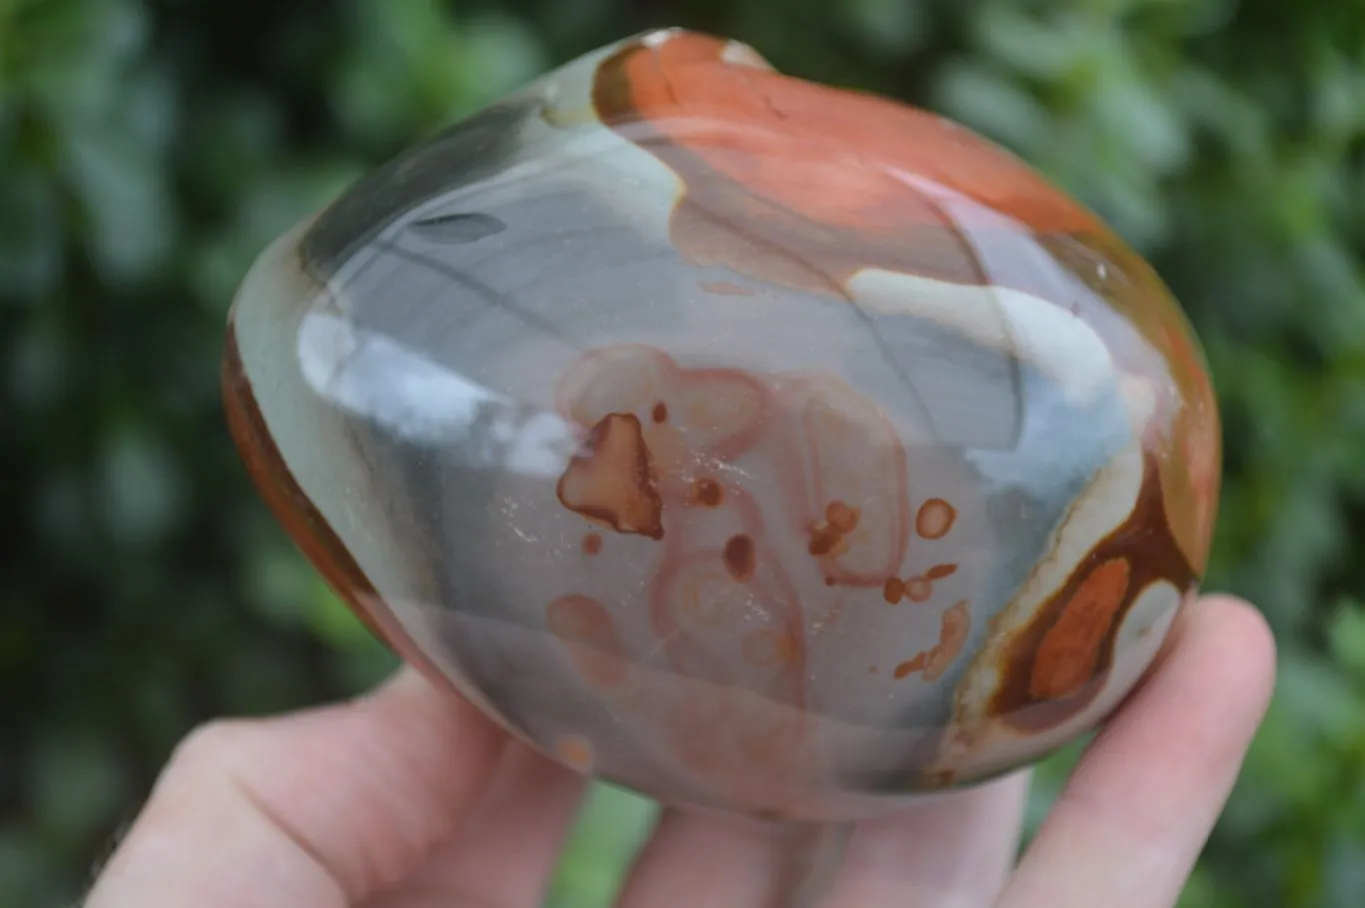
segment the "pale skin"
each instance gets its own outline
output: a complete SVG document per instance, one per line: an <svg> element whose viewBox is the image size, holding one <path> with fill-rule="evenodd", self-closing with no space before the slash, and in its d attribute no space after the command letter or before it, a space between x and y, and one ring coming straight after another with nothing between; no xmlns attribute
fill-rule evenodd
<svg viewBox="0 0 1365 908"><path fill-rule="evenodd" d="M361 699L268 719L217 721L190 735L173 756L139 816L99 876L85 908L168 908L172 906L284 908L538 908L586 781L508 737L471 706L408 669ZM1017 854L1029 774L1022 772L942 802L859 827L826 904L832 908L1094 908L1172 908L1229 794L1271 695L1275 669L1274 642L1260 614L1239 599L1208 595L1190 609L1149 679L1095 738L1030 847ZM783 857L783 840L768 830L667 809L637 858L618 900L618 908L771 907Z"/></svg>

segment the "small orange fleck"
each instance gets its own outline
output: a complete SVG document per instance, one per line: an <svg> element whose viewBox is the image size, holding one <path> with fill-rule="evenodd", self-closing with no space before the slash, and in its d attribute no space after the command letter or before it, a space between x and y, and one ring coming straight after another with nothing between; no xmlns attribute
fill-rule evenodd
<svg viewBox="0 0 1365 908"><path fill-rule="evenodd" d="M580 595L566 595L555 599L546 607L546 624L549 630L568 650L579 673L589 682L600 687L613 687L625 680L627 669L626 662L622 655L622 644L610 613L596 600Z"/></svg>
<svg viewBox="0 0 1365 908"><path fill-rule="evenodd" d="M938 679L958 656L966 642L970 626L970 614L967 600L960 600L944 612L941 623L939 644L931 650L929 661L924 670L925 681L933 681Z"/></svg>
<svg viewBox="0 0 1365 908"><path fill-rule="evenodd" d="M937 539L946 535L951 529L957 515L955 510L945 499L933 498L926 501L919 509L916 519L916 531L922 537L928 539Z"/></svg>
<svg viewBox="0 0 1365 908"><path fill-rule="evenodd" d="M590 556L598 554L601 550L602 546L602 537L596 533L591 532L586 534L582 542L582 549L585 554Z"/></svg>
<svg viewBox="0 0 1365 908"><path fill-rule="evenodd" d="M787 663L795 656L796 644L789 633L766 629L760 629L747 634L741 642L741 649L745 659L753 665L762 667Z"/></svg>
<svg viewBox="0 0 1365 908"><path fill-rule="evenodd" d="M933 589L931 581L924 577L915 577L904 581L904 597L913 602L920 603L928 600L932 597Z"/></svg>
<svg viewBox="0 0 1365 908"><path fill-rule="evenodd" d="M608 414L591 429L584 443L583 451L573 457L557 484L557 495L565 507L591 520L605 524L622 533L635 533L659 540L663 537L662 504L648 449L644 441L640 421L632 414Z"/></svg>
<svg viewBox="0 0 1365 908"><path fill-rule="evenodd" d="M1119 557L1106 561L1093 570L1077 587L1058 618L1038 645L1028 691L1034 699L1057 699L1076 692L1093 677L1102 656L1102 646L1127 595L1130 577L1130 565L1126 559Z"/></svg>
<svg viewBox="0 0 1365 908"><path fill-rule="evenodd" d="M920 671L924 668L927 661L926 653L921 652L910 660L901 663L897 665L893 673L895 679L900 680L915 672Z"/></svg>
<svg viewBox="0 0 1365 908"><path fill-rule="evenodd" d="M957 564L938 564L928 569L924 575L926 579L933 580L943 579L954 574L957 570Z"/></svg>
<svg viewBox="0 0 1365 908"><path fill-rule="evenodd" d="M832 576L825 576L824 582L827 587L832 587L837 584L837 580Z"/></svg>
<svg viewBox="0 0 1365 908"><path fill-rule="evenodd" d="M668 410L666 404L661 401L655 404L651 412L651 417L654 423L662 423L668 420Z"/></svg>
<svg viewBox="0 0 1365 908"><path fill-rule="evenodd" d="M727 540L723 552L723 558L727 571L737 581L743 582L749 580L753 575L755 567L755 555L754 544L749 536L742 534L738 534Z"/></svg>
<svg viewBox="0 0 1365 908"><path fill-rule="evenodd" d="M811 540L808 547L809 554L817 557L830 554L842 540L842 535L824 525L811 527Z"/></svg>
<svg viewBox="0 0 1365 908"><path fill-rule="evenodd" d="M859 516L859 511L836 499L828 504L825 513L826 519L830 526L838 530L842 533L847 533L853 530L857 525Z"/></svg>
<svg viewBox="0 0 1365 908"><path fill-rule="evenodd" d="M883 587L883 595L885 600L890 604L896 604L900 602L905 592L905 585L899 578L891 577L886 580Z"/></svg>
<svg viewBox="0 0 1365 908"><path fill-rule="evenodd" d="M567 734L559 737L555 742L554 751L560 761L571 768L581 773L587 773L591 771L593 760L593 749L590 743L583 736L575 734Z"/></svg>
<svg viewBox="0 0 1365 908"><path fill-rule="evenodd" d="M692 499L695 503L705 507L716 507L720 505L723 499L723 490L717 481L709 477L702 477L694 481L692 493Z"/></svg>
<svg viewBox="0 0 1365 908"><path fill-rule="evenodd" d="M868 668L868 673L874 675L878 673L878 668L874 665L870 665Z"/></svg>
<svg viewBox="0 0 1365 908"><path fill-rule="evenodd" d="M918 653L910 660L900 663L894 671L894 676L898 681L915 672L923 672L923 680L931 682L939 679L963 649L970 627L970 614L967 600L961 600L945 611L941 620L939 642L931 649Z"/></svg>

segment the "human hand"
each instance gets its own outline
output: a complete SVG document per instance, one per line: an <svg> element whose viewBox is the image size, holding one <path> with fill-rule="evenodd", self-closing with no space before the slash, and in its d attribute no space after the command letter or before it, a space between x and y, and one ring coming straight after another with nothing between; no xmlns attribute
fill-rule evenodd
<svg viewBox="0 0 1365 908"><path fill-rule="evenodd" d="M85 908L161 908L165 906L280 908L533 908L539 906L585 781L501 732L474 708L406 669L379 690L356 701L265 720L216 721L190 736L174 755L143 811L96 881ZM1275 646L1263 619L1244 602L1210 595L1188 612L1150 679L1095 738L1033 842L1017 857L1029 774L1022 773L858 827L827 902L831 908L1092 908L1171 908L1224 804L1271 695ZM624 883L619 908L770 908L787 846L777 830L667 809Z"/></svg>

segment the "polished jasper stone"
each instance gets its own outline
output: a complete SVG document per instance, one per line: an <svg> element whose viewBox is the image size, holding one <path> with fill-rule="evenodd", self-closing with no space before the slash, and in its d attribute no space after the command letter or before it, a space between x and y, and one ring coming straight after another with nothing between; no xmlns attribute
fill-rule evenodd
<svg viewBox="0 0 1365 908"><path fill-rule="evenodd" d="M250 271L232 311L224 374L228 415L244 458L279 520L359 615L404 657L451 683L513 731L564 762L667 800L782 816L831 819L868 815L921 793L989 777L1035 760L1100 723L1146 671L1204 569L1218 489L1220 440L1215 400L1191 329L1154 272L1093 215L1013 157L957 125L901 104L784 77L737 43L674 29L625 40L576 61L403 154L276 242Z"/></svg>

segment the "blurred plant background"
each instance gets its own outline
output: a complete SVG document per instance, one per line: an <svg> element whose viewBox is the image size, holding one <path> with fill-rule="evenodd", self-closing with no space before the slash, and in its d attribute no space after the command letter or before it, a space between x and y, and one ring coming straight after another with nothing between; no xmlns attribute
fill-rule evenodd
<svg viewBox="0 0 1365 908"><path fill-rule="evenodd" d="M950 114L1013 148L1102 213L1154 262L1185 304L1207 345L1226 418L1226 488L1210 585L1252 596L1270 617L1283 649L1278 695L1233 799L1185 894L1184 908L1358 908L1365 892L1365 499L1365 297L1359 253L1365 249L1365 14L1354 0L581 0L0 0L0 345L4 536L0 618L0 904L49 906L78 898L90 867L137 805L174 742L206 716L276 711L359 691L393 666L268 519L226 437L216 385L222 327L233 289L256 253L280 231L412 141L578 53L646 27L679 23L745 39L789 73L895 95ZM592 795L553 889L557 908L602 907L652 814L647 803L604 787ZM1035 822L1075 756L1075 747L1044 765L1035 793Z"/></svg>

